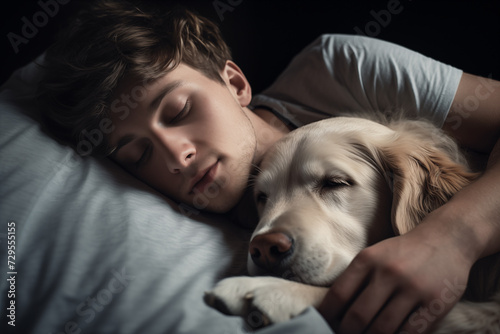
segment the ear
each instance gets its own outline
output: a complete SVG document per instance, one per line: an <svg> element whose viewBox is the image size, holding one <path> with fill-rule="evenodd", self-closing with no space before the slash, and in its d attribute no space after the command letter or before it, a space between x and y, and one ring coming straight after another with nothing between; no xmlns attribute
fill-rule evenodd
<svg viewBox="0 0 500 334"><path fill-rule="evenodd" d="M240 68L232 61L228 60L221 74L222 77L228 87L231 91L234 96L238 101L242 107L248 106L252 98L252 94L251 87L248 81Z"/></svg>
<svg viewBox="0 0 500 334"><path fill-rule="evenodd" d="M418 225L427 214L445 203L457 192L476 178L479 174L469 172L465 160L461 154L457 145L448 137L437 128L430 132L418 126L400 129L405 132L396 132L396 136L384 147L380 149L380 154L385 166L385 175L392 179L393 191L392 213L391 214L393 229L396 234L404 234Z"/></svg>

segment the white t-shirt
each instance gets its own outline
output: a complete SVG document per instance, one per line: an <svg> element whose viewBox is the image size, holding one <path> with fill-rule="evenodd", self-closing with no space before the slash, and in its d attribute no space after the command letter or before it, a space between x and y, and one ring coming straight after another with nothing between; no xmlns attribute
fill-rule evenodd
<svg viewBox="0 0 500 334"><path fill-rule="evenodd" d="M372 38L352 35L322 35L295 57L286 69L270 87L252 98L251 107L263 107L271 110L283 120L290 122L292 126L299 127L308 123L341 114L356 112L367 112L380 111L385 112L402 111L411 118L427 118L437 126L442 127L454 97L462 74L460 70L395 44Z"/></svg>

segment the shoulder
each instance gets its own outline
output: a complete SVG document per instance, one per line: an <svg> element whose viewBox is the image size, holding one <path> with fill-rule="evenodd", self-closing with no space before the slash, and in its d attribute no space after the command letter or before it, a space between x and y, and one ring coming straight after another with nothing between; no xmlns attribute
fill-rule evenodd
<svg viewBox="0 0 500 334"><path fill-rule="evenodd" d="M380 52L390 54L395 51L404 52L414 52L406 48L397 44L379 39L358 35L336 34L322 34L312 42L309 46L305 48L303 52L312 52L321 50L324 52L331 54L343 55L347 57L359 56L363 54L372 55L377 52Z"/></svg>
<svg viewBox="0 0 500 334"><path fill-rule="evenodd" d="M395 67L403 70L410 65L428 68L436 66L437 62L419 53L397 44L375 38L358 35L334 34L322 34L306 47L295 58L293 63L302 67L305 63L318 62L324 64L331 75L351 76L356 73L362 76L367 76L371 78L380 72L389 73L400 72Z"/></svg>

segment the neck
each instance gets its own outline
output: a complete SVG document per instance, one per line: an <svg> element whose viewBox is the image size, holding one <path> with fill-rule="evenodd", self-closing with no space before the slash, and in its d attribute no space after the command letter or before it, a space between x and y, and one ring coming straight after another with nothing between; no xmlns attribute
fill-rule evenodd
<svg viewBox="0 0 500 334"><path fill-rule="evenodd" d="M270 111L266 109L258 109L252 110L246 109L248 117L254 128L257 144L254 162L255 166L259 166L267 150L279 139L291 131L291 129ZM256 172L256 168L254 168L246 189L244 194L238 204L231 210L230 215L231 219L240 225L247 228L254 228L258 222L258 217L253 198L253 193L252 180L255 176Z"/></svg>
<svg viewBox="0 0 500 334"><path fill-rule="evenodd" d="M248 115L255 132L257 144L255 160L254 161L255 165L260 165L263 157L270 147L279 139L291 131L280 119L267 109L258 108L252 111L248 110Z"/></svg>
<svg viewBox="0 0 500 334"><path fill-rule="evenodd" d="M238 203L229 213L230 220L234 222L240 226L244 228L251 229L253 230L257 225L259 219L258 215L253 198L253 189L248 186L245 192L241 199Z"/></svg>

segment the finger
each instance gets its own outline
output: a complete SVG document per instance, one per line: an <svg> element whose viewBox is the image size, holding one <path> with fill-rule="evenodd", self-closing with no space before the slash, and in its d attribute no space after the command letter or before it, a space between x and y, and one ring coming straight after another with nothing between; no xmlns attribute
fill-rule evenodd
<svg viewBox="0 0 500 334"><path fill-rule="evenodd" d="M376 317L368 329L367 333L394 333L407 321L408 317L416 307L418 301L406 294L395 294L389 301Z"/></svg>
<svg viewBox="0 0 500 334"><path fill-rule="evenodd" d="M392 285L383 283L378 285L376 281L372 281L361 293L357 299L352 304L346 312L342 319L339 329L339 332L344 333L361 333L365 331L391 297L394 291Z"/></svg>
<svg viewBox="0 0 500 334"><path fill-rule="evenodd" d="M370 271L369 267L362 261L358 261L358 256L350 264L342 274L336 279L318 308L318 310L329 324L333 327L338 321L342 315L347 309L351 303L363 289L367 283L369 277Z"/></svg>
<svg viewBox="0 0 500 334"><path fill-rule="evenodd" d="M392 286L388 284L382 284L370 283L359 296L351 305L343 317L340 325L339 332L344 333L361 333L365 331L380 310L387 302L390 299L393 292Z"/></svg>
<svg viewBox="0 0 500 334"><path fill-rule="evenodd" d="M420 307L413 312L412 312L402 326L401 325L400 333L405 334L423 334L431 332L432 328L441 317L433 310L426 307Z"/></svg>

